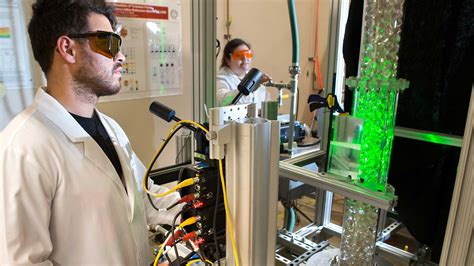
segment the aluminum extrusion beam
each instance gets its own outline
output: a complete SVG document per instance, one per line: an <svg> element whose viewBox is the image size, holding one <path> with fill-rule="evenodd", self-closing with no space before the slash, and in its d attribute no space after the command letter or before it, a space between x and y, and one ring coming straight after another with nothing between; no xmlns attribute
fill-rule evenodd
<svg viewBox="0 0 474 266"><path fill-rule="evenodd" d="M234 226L238 252L242 254L240 258L242 265L266 265L274 262L274 254L276 242L275 230L276 226L278 191L278 173L277 169L279 152L279 122L256 118L248 118L238 121L234 121L230 123L232 134L232 140L226 147L226 170L227 196ZM231 245L227 244L226 249L227 265L233 265L233 253ZM226 243L230 243L229 236Z"/></svg>
<svg viewBox="0 0 474 266"><path fill-rule="evenodd" d="M288 259L278 254L275 254L275 265L279 266L282 265L287 265L292 262Z"/></svg>
<svg viewBox="0 0 474 266"><path fill-rule="evenodd" d="M326 152L323 150L319 150L312 152L303 154L296 157L289 158L284 160L283 161L290 164L301 166L306 165L313 162L318 158L326 155Z"/></svg>
<svg viewBox="0 0 474 266"><path fill-rule="evenodd" d="M458 147L462 147L463 140L462 136L450 135L441 133L409 128L401 127L395 127L394 136L405 138L423 141L432 143Z"/></svg>
<svg viewBox="0 0 474 266"><path fill-rule="evenodd" d="M389 257L402 263L402 265L411 265L412 263L417 261L416 257L415 255L411 253L394 247L388 244L381 242L377 242L376 245L376 253L380 256L384 257L385 258L389 258Z"/></svg>
<svg viewBox="0 0 474 266"><path fill-rule="evenodd" d="M266 265L275 261L277 203L278 199L278 184L279 138L280 126L279 121L272 121L255 117L257 113L254 104L244 104L210 109L210 130L207 136L210 141L210 158L215 159L221 159L225 157L225 175L227 191L228 206L236 240L236 248L239 254L243 254L239 258L241 265ZM235 255L231 244L230 231L226 231L226 265L235 265Z"/></svg>
<svg viewBox="0 0 474 266"><path fill-rule="evenodd" d="M312 256L317 253L321 251L326 248L329 244L329 242L325 241L324 241L320 243L315 247L302 254L293 260L289 265L292 266L300 265L304 262L308 260Z"/></svg>
<svg viewBox="0 0 474 266"><path fill-rule="evenodd" d="M216 81L215 76L216 71L215 56L216 25L215 21L216 15L216 6L217 0L191 0L191 6L192 31L191 29L192 63L193 73L192 77L193 95L193 120L203 122L208 120L205 112L204 105L208 107L214 107L215 99L215 85Z"/></svg>
<svg viewBox="0 0 474 266"><path fill-rule="evenodd" d="M294 252L302 254L314 248L319 246L319 244L313 242L301 236L299 236L293 233L284 231L279 231L277 237L277 243L281 245Z"/></svg>
<svg viewBox="0 0 474 266"><path fill-rule="evenodd" d="M296 166L295 166L283 161L279 165L279 173L281 177L289 178L293 180L300 181L306 184L342 195L343 196L357 200L366 203L370 204L377 208L388 210L396 204L397 196L384 193L375 192L353 184L339 180L327 173L318 173Z"/></svg>

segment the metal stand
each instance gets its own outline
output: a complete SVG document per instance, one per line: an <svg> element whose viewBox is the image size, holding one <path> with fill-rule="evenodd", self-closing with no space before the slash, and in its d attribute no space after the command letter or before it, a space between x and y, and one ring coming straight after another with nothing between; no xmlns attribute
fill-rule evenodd
<svg viewBox="0 0 474 266"><path fill-rule="evenodd" d="M266 265L274 262L274 253L276 241L276 218L278 183L279 135L279 122L256 118L255 104L215 108L210 110L210 155L212 159L221 159L225 157L226 165L225 174L227 186L227 194L237 248L241 265ZM235 261L229 233L227 229L226 252L226 264L234 265Z"/></svg>

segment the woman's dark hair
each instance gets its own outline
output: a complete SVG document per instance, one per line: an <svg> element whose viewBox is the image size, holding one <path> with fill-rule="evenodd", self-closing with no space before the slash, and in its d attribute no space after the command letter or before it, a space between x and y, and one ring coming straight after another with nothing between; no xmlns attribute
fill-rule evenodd
<svg viewBox="0 0 474 266"><path fill-rule="evenodd" d="M251 48L250 44L243 40L238 38L235 38L228 42L225 46L222 57L221 66L220 65L221 68L226 66L229 67L228 63L227 65L227 60L230 59L232 51L233 52L238 47L242 45L246 45L250 50Z"/></svg>
<svg viewBox="0 0 474 266"><path fill-rule="evenodd" d="M51 67L56 46L57 39L61 36L65 35L83 33L88 30L88 16L92 13L103 15L109 20L114 31L117 23L113 12L113 6L106 4L105 0L38 0L32 6L33 14L28 26L28 30L34 57L38 62L44 73L47 74Z"/></svg>

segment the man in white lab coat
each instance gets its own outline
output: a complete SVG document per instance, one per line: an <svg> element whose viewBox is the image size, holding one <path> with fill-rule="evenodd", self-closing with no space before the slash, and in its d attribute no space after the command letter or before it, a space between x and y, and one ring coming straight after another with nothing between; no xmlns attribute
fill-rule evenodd
<svg viewBox="0 0 474 266"><path fill-rule="evenodd" d="M115 121L97 111L95 107L99 97L119 92L122 65L125 59L120 50L121 38L113 33L116 22L111 9L103 0L39 0L33 6L33 16L28 29L35 58L39 63L47 78L48 87L38 89L33 104L12 120L0 135L0 265L82 265L86 264L105 265L145 265L149 264L147 228L143 194L136 182L144 175L144 167L133 151L123 130ZM164 199L171 205L176 199L177 194Z"/></svg>

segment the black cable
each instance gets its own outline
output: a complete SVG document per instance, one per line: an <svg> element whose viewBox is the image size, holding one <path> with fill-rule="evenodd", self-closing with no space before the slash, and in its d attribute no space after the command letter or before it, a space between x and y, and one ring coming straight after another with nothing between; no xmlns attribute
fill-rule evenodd
<svg viewBox="0 0 474 266"><path fill-rule="evenodd" d="M305 218L310 222L314 222L310 219L312 218L310 218L305 214L297 207L296 206L295 204L293 207L297 212L298 212Z"/></svg>
<svg viewBox="0 0 474 266"><path fill-rule="evenodd" d="M166 240L169 236L171 231L169 230L165 235L164 239ZM184 208L176 215L178 216L182 214L182 212L186 211L184 209Z"/></svg>
<svg viewBox="0 0 474 266"><path fill-rule="evenodd" d="M181 181L181 179L184 172L186 168L184 167L182 167L179 172L178 175L178 179L180 183Z"/></svg>
<svg viewBox="0 0 474 266"><path fill-rule="evenodd" d="M199 245L197 245L199 251L198 254L200 257L202 261L206 265L208 264L207 260L208 260L204 255L203 251L201 250L201 246ZM212 265L211 263L210 265Z"/></svg>
<svg viewBox="0 0 474 266"><path fill-rule="evenodd" d="M167 232L167 233L164 238L165 243L164 241L162 244L162 245L166 245L167 243L168 242L166 240L171 232L173 235L173 239L174 237L174 225L176 221L176 217L178 217L183 211L182 209L175 217L173 221L173 223L172 230ZM169 258L167 254L164 254L167 259L171 262ZM173 263L169 263L171 264Z"/></svg>
<svg viewBox="0 0 474 266"><path fill-rule="evenodd" d="M182 174L184 173L185 167L182 167L179 172L178 174L178 178L179 182L181 182ZM179 199L178 201L174 203L165 209L168 210L169 210L182 203L183 202L179 202Z"/></svg>
<svg viewBox="0 0 474 266"><path fill-rule="evenodd" d="M175 233L174 235L175 228L175 224L178 217L184 212L184 208L173 218L171 234L172 234L172 244L174 247L176 258L178 262L178 265L181 265L181 263L178 252L177 244L175 242Z"/></svg>
<svg viewBox="0 0 474 266"><path fill-rule="evenodd" d="M172 138L184 125L180 125L179 127L175 129L169 137L164 141L163 148L156 154L151 163L149 168L148 168L146 173L147 179L145 183L146 189L149 190L148 183L149 173L159 156L163 151L166 147L166 146ZM157 211L159 211L159 208L156 207L149 193L147 193L147 197L152 207Z"/></svg>
<svg viewBox="0 0 474 266"><path fill-rule="evenodd" d="M168 211L180 204L184 202L180 202L179 200L177 201L171 205L166 208L167 212ZM178 180L181 180L183 172L184 172L185 168L186 167L182 167L179 172L178 176Z"/></svg>
<svg viewBox="0 0 474 266"><path fill-rule="evenodd" d="M216 59L219 55L221 50L221 45L219 39L216 39L216 47L218 50L216 54Z"/></svg>
<svg viewBox="0 0 474 266"><path fill-rule="evenodd" d="M213 219L214 237L214 243L216 251L216 254L215 254L217 262L218 262L218 266L220 266L220 255L219 248L217 240L217 230L216 226L217 214L218 205L219 201L220 185L220 179L219 177L215 178L217 179L216 197L215 202Z"/></svg>
<svg viewBox="0 0 474 266"><path fill-rule="evenodd" d="M170 206L166 208L167 211L170 210L180 204L180 202L178 201L176 202Z"/></svg>
<svg viewBox="0 0 474 266"><path fill-rule="evenodd" d="M168 254L166 252L165 256L168 261L171 266L172 264L172 262Z"/></svg>
<svg viewBox="0 0 474 266"><path fill-rule="evenodd" d="M174 248L176 256L177 262L178 260L178 265L181 265L181 259L180 261L177 245L177 243L174 236L175 224L178 217L185 211L184 206L183 208L174 218L172 224L172 241ZM178 174L178 180L181 180L183 174L185 169L185 167L181 168Z"/></svg>

